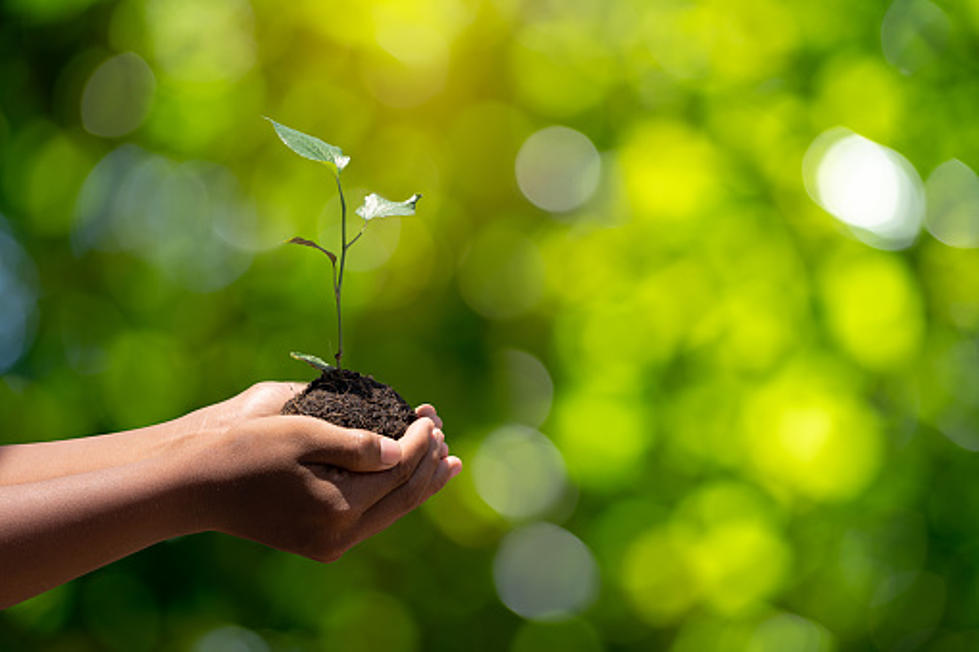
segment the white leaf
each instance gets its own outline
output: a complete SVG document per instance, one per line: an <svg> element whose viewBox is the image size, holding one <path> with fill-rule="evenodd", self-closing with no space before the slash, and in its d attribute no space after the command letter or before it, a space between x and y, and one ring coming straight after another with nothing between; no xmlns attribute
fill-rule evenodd
<svg viewBox="0 0 979 652"><path fill-rule="evenodd" d="M402 202L393 202L382 197L375 193L371 193L366 197L362 206L356 210L356 213L366 220L394 216L410 216L415 214L415 205L422 195L417 193L413 195L408 199Z"/></svg>

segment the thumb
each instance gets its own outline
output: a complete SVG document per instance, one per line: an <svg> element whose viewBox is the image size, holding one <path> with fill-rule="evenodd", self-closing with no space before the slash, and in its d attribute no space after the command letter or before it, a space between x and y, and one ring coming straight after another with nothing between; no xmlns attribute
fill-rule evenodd
<svg viewBox="0 0 979 652"><path fill-rule="evenodd" d="M385 471L402 461L402 448L398 441L366 430L349 429L322 423L329 428L318 432L314 440L313 449L304 454L300 461L306 463L326 464L357 472Z"/></svg>

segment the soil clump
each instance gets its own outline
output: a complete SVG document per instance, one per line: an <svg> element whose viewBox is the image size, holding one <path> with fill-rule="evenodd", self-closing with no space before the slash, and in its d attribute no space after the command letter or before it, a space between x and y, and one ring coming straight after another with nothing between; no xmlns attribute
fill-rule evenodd
<svg viewBox="0 0 979 652"><path fill-rule="evenodd" d="M401 439L410 424L418 418L411 406L391 387L379 382L369 375L365 376L349 369L333 370L322 372L320 377L309 383L305 389L286 403L281 411L284 415L299 414L317 417L342 427L367 430L396 439Z"/></svg>

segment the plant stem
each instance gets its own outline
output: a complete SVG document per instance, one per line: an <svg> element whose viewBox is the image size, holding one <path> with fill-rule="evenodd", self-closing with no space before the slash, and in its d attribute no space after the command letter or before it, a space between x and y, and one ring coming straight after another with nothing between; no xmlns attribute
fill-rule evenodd
<svg viewBox="0 0 979 652"><path fill-rule="evenodd" d="M347 246L346 237L346 205L339 176L337 173L336 179L341 205L341 251L339 265L339 274L335 278L334 286L337 312L338 349L335 355L338 370L342 368L341 363L341 359L343 351L341 299L342 283L343 279Z"/></svg>
<svg viewBox="0 0 979 652"><path fill-rule="evenodd" d="M361 229L354 238L353 238L345 245L345 249L349 249L364 233L367 227L367 223L366 220Z"/></svg>

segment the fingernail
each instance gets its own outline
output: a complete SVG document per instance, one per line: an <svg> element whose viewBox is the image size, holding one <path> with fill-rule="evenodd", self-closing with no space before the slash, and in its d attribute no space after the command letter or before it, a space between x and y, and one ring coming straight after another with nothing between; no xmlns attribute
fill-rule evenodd
<svg viewBox="0 0 979 652"><path fill-rule="evenodd" d="M401 446L397 441L382 436L380 447L381 462L386 465L392 465L400 461L402 456Z"/></svg>
<svg viewBox="0 0 979 652"><path fill-rule="evenodd" d="M453 466L450 472L450 479L456 477L461 471L461 465L459 466Z"/></svg>
<svg viewBox="0 0 979 652"><path fill-rule="evenodd" d="M434 434L439 441L444 441L445 437L443 432L440 428L435 428L433 431Z"/></svg>

